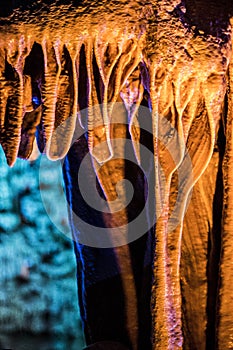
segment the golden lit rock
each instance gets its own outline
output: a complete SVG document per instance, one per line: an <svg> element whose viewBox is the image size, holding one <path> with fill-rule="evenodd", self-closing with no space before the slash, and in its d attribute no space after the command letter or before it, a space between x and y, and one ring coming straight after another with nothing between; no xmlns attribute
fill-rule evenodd
<svg viewBox="0 0 233 350"><path fill-rule="evenodd" d="M104 194L111 207L117 181L124 177L125 163L112 157L118 152L124 158L124 143L117 147L114 141L121 135L125 140L130 135L136 160L141 165L139 107L144 104L150 109L153 133L155 187L155 207L160 213L156 226L151 309L153 325L152 335L153 349L207 349L211 330L215 332L219 349L231 349L233 345L233 316L230 310L233 299L232 284L233 279L232 236L233 221L232 118L232 37L230 20L231 8L226 2L217 5L212 0L208 6L202 1L127 1L105 1L84 1L75 6L73 1L62 5L40 1L33 8L28 7L22 12L19 7L8 17L0 21L0 138L9 165L13 165L17 156L29 159L37 135L38 148L52 159L63 158L68 152L74 136L77 121L88 134L88 145L96 172ZM136 290L128 248L116 249L119 264L122 269L122 284L125 292L127 329L132 343L132 349L137 350L137 332L138 328ZM111 125L114 115L114 104L123 101L125 109L122 113L128 121L129 128ZM216 225L221 232L221 257L213 251L220 248L213 235ZM182 176L179 210L172 217L179 190L176 179ZM222 201L222 214L215 219L217 195ZM114 217L116 221L127 223L127 212L123 211ZM216 184L221 172L223 177L222 199ZM219 142L220 133L224 134L226 149L223 140L217 156L215 150ZM192 166L192 182L186 174L189 158ZM193 188L193 193L188 211L185 207ZM172 148L175 160L168 154ZM99 164L106 166L98 173ZM164 169L162 176L158 164ZM214 220L221 220L219 227ZM173 221L179 224L171 226ZM216 276L213 270L217 267Z"/></svg>

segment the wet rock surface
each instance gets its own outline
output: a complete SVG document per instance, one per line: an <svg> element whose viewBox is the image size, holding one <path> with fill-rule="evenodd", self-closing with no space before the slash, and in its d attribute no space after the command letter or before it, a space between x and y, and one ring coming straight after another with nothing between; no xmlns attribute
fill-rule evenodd
<svg viewBox="0 0 233 350"><path fill-rule="evenodd" d="M39 182L39 171L40 159L34 162L17 161L14 168L10 169L7 165L1 149L0 156L0 170L1 174L0 183L1 192L0 225L0 349L7 348L21 350L25 349L56 350L69 349L73 350L80 349L84 346L77 301L76 278L76 273L72 242L68 237L67 218L65 211L58 214L63 226L67 228L67 235L62 234L49 218L41 198L41 191L45 191L51 200L56 200L56 188L60 187L59 179L54 176L52 184L48 176L50 167L55 166L48 161L45 175L41 170L42 178ZM39 183L42 188L40 192Z"/></svg>

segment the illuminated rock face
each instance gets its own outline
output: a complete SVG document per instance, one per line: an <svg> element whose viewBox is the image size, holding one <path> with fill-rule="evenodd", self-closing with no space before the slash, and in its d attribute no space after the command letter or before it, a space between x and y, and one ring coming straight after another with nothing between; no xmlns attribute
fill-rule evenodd
<svg viewBox="0 0 233 350"><path fill-rule="evenodd" d="M133 349L215 349L231 349L233 340L233 321L230 307L233 296L231 285L233 274L231 253L232 211L232 95L231 30L230 19L232 12L229 2L201 1L163 1L117 1L92 2L88 1L67 3L47 1L40 1L34 4L14 2L2 12L0 46L0 106L1 142L9 164L13 165L17 156L28 158L33 148L36 130L39 149L55 159L64 157L68 152L77 126L76 117L88 132L88 142L84 136L75 142L66 159L64 173L68 200L75 212L106 228L127 224L144 205L146 191L145 176L139 171L139 164L148 178L154 178L154 212L158 214L152 230L146 215L141 219L148 227L147 233L137 241L120 247L108 248L93 248L76 243L81 310L88 344L103 340L118 340ZM97 174L100 194L109 201L110 215L95 214L81 198L77 182L77 174L84 157L89 151L91 156L86 169L87 182L94 183ZM127 175L131 178L136 193L131 206L117 211L112 202L117 196L116 183ZM144 136L140 130L142 118L138 109L141 104L149 109L149 121L153 137ZM125 157L126 139L132 139L131 153L135 156L135 165L128 166ZM141 158L141 141L153 150L153 160ZM62 144L57 144L54 133L67 120ZM75 225L71 211L74 238L85 233L79 223ZM113 107L101 108L94 115L91 108L100 104ZM114 110L114 104L124 102L123 110ZM185 216L186 205L192 187L192 197ZM120 146L113 141L120 137L125 140ZM179 209L172 218L172 213L177 202ZM111 124L114 117L119 124ZM124 125L128 117L129 129ZM89 108L87 113L81 113L85 108ZM103 142L103 148L95 147ZM173 160L168 154L173 151ZM124 192L124 187L120 186L120 192ZM169 131L164 120L170 125ZM162 167L162 177L158 165ZM114 153L119 155L113 160Z"/></svg>

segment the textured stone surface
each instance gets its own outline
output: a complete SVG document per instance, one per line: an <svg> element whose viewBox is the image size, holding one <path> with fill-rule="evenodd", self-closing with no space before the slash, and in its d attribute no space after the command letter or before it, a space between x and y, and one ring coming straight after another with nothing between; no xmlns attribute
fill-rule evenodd
<svg viewBox="0 0 233 350"><path fill-rule="evenodd" d="M53 225L47 214L41 198L41 192L45 191L51 202L56 202L58 196L57 189L62 190L60 178L56 177L57 166L46 160L46 171L40 170L42 179L39 183L39 174L40 159L31 163L20 160L17 161L14 168L8 168L2 150L0 150L0 171L1 175L0 182L1 193L0 228L0 348L10 348L20 350L26 349L55 350L69 349L73 350L82 349L83 341L77 301L77 294L75 273L75 263L71 240L68 236L67 219L67 211L59 212L59 217L66 229L67 235L61 233L57 227ZM52 182L49 177L53 174Z"/></svg>

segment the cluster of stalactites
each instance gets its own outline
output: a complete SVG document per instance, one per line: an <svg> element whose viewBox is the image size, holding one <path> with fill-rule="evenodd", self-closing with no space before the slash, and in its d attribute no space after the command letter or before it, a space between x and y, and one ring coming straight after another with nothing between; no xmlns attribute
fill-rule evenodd
<svg viewBox="0 0 233 350"><path fill-rule="evenodd" d="M110 37L101 32L94 35L83 35L76 39L65 42L59 39L53 40L45 36L40 43L34 42L30 36L22 36L0 43L0 141L6 155L8 164L13 165L17 157L29 158L36 138L39 151L47 153L49 157L55 159L64 157L68 150L74 135L77 119L88 134L89 146L91 152L100 163L111 157L110 129L111 107L116 102L133 72L137 70L142 59L142 51L144 36L137 36L126 31L114 30ZM105 151L95 153L95 143L95 142L107 141L108 146ZM139 98L136 90L130 99L133 104Z"/></svg>
<svg viewBox="0 0 233 350"><path fill-rule="evenodd" d="M212 156L217 136L218 125L224 109L224 99L227 92L228 77L227 73L231 56L231 42L223 44L216 38L194 34L173 17L171 22L158 20L154 41L147 51L148 37L120 30L110 32L98 31L80 36L73 40L51 39L48 35L35 43L30 36L23 36L0 42L0 123L1 127L0 140L9 164L13 164L18 156L25 158L30 157L36 137L39 150L46 153L52 159L65 157L76 134L77 122L87 132L90 153L99 163L103 163L112 157L111 134L110 127L114 103L122 100L128 113L129 128L136 157L140 163L140 156L137 111L144 97L147 98L152 120L155 161L160 163L166 178L165 197L166 203L163 220L157 224L157 236L155 273L156 283L152 296L155 348L182 348L181 299L179 273L179 265L181 241L180 231L176 229L172 235L168 226L168 215L171 205L169 195L171 191L172 177L178 168L183 181L180 201L181 205L177 218L182 222L185 204L189 190L204 172ZM189 156L192 168L192 183L187 182L186 161ZM169 149L175 156L174 160L169 155ZM95 147L100 143L104 147Z"/></svg>
<svg viewBox="0 0 233 350"><path fill-rule="evenodd" d="M128 114L129 130L133 141L136 157L140 163L138 143L140 139L138 132L137 111L146 93L149 107L157 118L152 124L157 124L158 116L167 118L172 127L176 127L180 136L186 143L192 123L203 107L207 109L209 115L214 114L213 119L218 120L222 104L216 102L221 100L225 90L226 71L229 61L229 45L220 46L217 40L207 39L202 36L195 38L177 19L174 23L159 22L152 51L147 52L148 36L144 30L111 29L111 36L107 28L91 31L85 31L74 38L64 39L60 37L52 38L48 33L35 42L31 35L5 36L0 42L0 142L6 155L8 164L13 165L17 157L29 158L37 139L38 150L46 153L52 159L62 158L67 153L74 137L78 119L82 127L87 131L90 152L98 162L103 163L112 157L110 126L112 110L115 102L123 101ZM94 146L103 143L103 148ZM162 35L166 30L167 36Z"/></svg>

